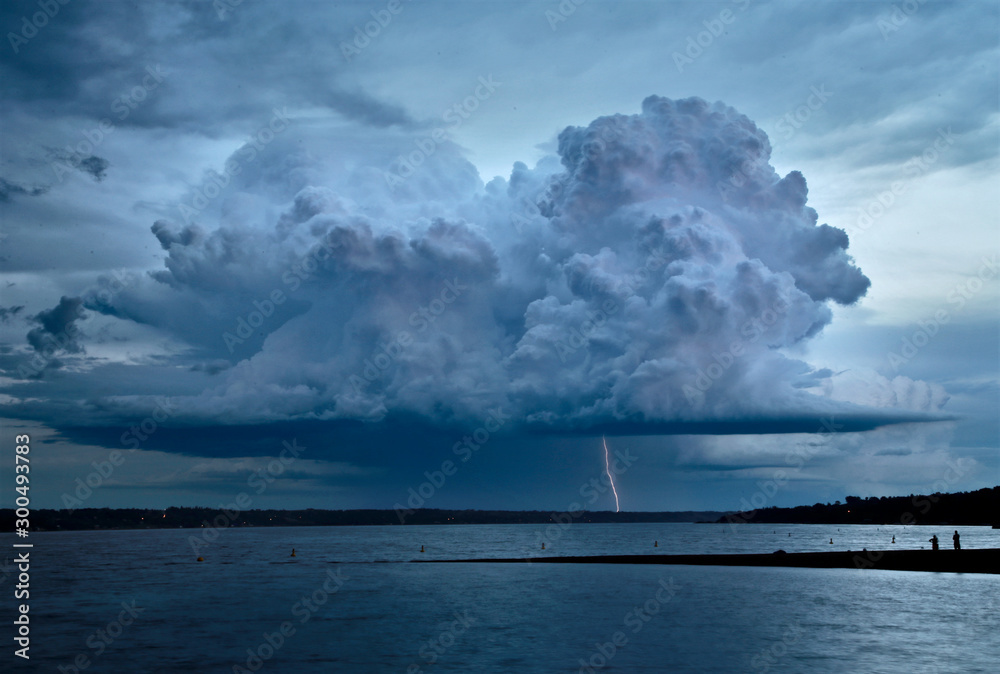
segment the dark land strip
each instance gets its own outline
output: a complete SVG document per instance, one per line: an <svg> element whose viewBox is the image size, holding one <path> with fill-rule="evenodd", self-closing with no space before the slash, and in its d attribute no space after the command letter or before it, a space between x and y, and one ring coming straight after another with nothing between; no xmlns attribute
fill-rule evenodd
<svg viewBox="0 0 1000 674"><path fill-rule="evenodd" d="M413 560L424 563L499 563L632 564L745 566L870 569L939 572L1000 574L1000 549L975 549L971 550L938 550L847 551L827 552L787 553L780 551L769 554L709 554L687 555L624 555L475 559L445 560Z"/></svg>

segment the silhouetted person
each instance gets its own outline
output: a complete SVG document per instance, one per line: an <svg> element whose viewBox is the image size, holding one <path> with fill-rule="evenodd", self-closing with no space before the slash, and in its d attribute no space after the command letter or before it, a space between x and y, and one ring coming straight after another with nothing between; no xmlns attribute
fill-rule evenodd
<svg viewBox="0 0 1000 674"><path fill-rule="evenodd" d="M960 536L956 529L956 531L953 536L954 548L955 550L959 550L961 549L960 542Z"/></svg>
<svg viewBox="0 0 1000 674"><path fill-rule="evenodd" d="M938 550L939 548L939 541L937 536L933 535L931 539L929 539L929 543L930 541L932 545L932 550Z"/></svg>

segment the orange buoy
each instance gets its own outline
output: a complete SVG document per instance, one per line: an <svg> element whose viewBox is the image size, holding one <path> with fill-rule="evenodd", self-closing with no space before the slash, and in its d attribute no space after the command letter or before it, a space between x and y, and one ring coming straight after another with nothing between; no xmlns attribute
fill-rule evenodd
<svg viewBox="0 0 1000 674"><path fill-rule="evenodd" d="M198 557L197 560L199 562L205 561L203 557Z"/></svg>

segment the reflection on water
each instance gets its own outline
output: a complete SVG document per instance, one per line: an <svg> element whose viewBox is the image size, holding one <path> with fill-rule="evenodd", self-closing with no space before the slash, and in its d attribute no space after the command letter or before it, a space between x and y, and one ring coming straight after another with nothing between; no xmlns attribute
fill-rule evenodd
<svg viewBox="0 0 1000 674"><path fill-rule="evenodd" d="M228 529L199 551L206 561L195 563L191 530L38 533L32 553L32 661L17 663L19 671L74 671L74 658L85 658L87 672L429 672L433 671L542 672L695 672L992 671L1000 656L995 617L1000 613L1000 576L819 569L601 565L419 565L392 563L414 559L591 554L709 553L928 548L931 534L950 544L953 527L779 525L575 524L561 528L515 525ZM1000 547L1000 532L983 527L959 527L964 548ZM9 574L2 582L5 593L17 581Z"/></svg>

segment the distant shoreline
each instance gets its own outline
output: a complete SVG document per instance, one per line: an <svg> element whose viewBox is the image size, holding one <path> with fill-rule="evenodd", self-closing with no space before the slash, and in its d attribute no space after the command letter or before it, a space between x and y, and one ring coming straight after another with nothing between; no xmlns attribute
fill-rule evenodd
<svg viewBox="0 0 1000 674"><path fill-rule="evenodd" d="M844 503L806 505L789 508L765 507L743 501L749 508L740 512L726 514L717 521L736 524L753 522L767 524L880 524L920 524L1000 527L1000 486L967 492L945 493L888 497L866 497L846 496ZM751 500L766 501L759 492Z"/></svg>
<svg viewBox="0 0 1000 674"><path fill-rule="evenodd" d="M957 526L989 526L993 524L985 514L999 512L1000 487L963 494L937 494L925 496L861 499L848 496L848 502L792 508L770 508L746 512L704 511L621 512L603 511L581 511L565 512L539 511L419 509L405 511L381 509L326 510L245 510L221 508L174 507L164 509L108 508L84 508L73 510L38 509L31 512L31 531L49 531L244 528L318 526L371 526L489 524L565 525L569 523L694 523L739 525L746 524L898 525ZM13 509L0 509L0 525L13 532L15 516Z"/></svg>

